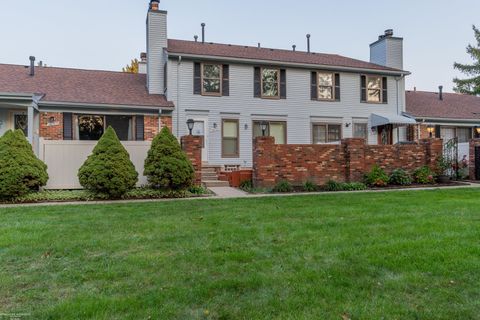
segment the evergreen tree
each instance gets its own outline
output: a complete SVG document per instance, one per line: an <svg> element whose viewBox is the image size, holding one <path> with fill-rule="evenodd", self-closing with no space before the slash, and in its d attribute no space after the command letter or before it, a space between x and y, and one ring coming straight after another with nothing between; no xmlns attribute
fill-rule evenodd
<svg viewBox="0 0 480 320"><path fill-rule="evenodd" d="M460 79L456 78L453 80L455 84L454 91L458 93L473 95L480 95L480 30L475 27L474 24L473 29L477 43L477 46L475 47L470 44L467 47L467 53L471 56L474 61L473 65L469 65L457 63L454 64L454 68L458 70L469 77L465 79Z"/></svg>
<svg viewBox="0 0 480 320"><path fill-rule="evenodd" d="M124 148L112 127L109 126L98 142L91 154L79 170L78 175L80 183L85 189L92 191L96 194L113 198L119 198L127 192L135 187L138 180L138 175L126 149Z"/></svg>
<svg viewBox="0 0 480 320"><path fill-rule="evenodd" d="M194 169L190 161L185 154L177 140L167 127L164 127L158 135L154 138L146 160L144 174L148 179L150 185L154 188L173 190L181 190L192 186L195 175Z"/></svg>
<svg viewBox="0 0 480 320"><path fill-rule="evenodd" d="M22 130L13 131L9 130L0 139L0 198L9 199L24 195L31 191L38 191L40 187L45 186L48 180L47 167L41 160L36 157L30 144L27 140Z"/></svg>

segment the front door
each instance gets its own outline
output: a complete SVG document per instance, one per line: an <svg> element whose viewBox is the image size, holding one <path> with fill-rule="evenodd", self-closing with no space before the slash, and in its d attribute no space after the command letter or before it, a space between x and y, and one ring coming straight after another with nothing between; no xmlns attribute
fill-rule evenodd
<svg viewBox="0 0 480 320"><path fill-rule="evenodd" d="M377 129L378 137L378 144L381 145L389 145L393 144L393 129L391 125L387 125L383 126L379 126Z"/></svg>
<svg viewBox="0 0 480 320"><path fill-rule="evenodd" d="M202 119L200 120L194 119L195 121L194 128L193 126L192 134L196 136L203 136L202 158L202 162L208 162L208 135L206 134L207 130L207 121Z"/></svg>
<svg viewBox="0 0 480 320"><path fill-rule="evenodd" d="M17 130L19 129L23 131L23 132L26 137L28 136L28 118L27 114L19 113L15 113L13 116L14 125L14 129Z"/></svg>

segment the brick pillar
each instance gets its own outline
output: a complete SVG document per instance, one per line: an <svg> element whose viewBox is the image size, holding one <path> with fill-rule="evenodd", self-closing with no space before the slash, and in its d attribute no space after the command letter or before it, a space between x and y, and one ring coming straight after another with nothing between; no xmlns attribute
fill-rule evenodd
<svg viewBox="0 0 480 320"><path fill-rule="evenodd" d="M275 145L275 141L273 137L256 137L253 142L253 183L255 187L271 187L275 186L277 177L277 173L275 167L276 162L273 158L274 151Z"/></svg>
<svg viewBox="0 0 480 320"><path fill-rule="evenodd" d="M40 115L40 126L39 135L46 140L63 140L63 113L59 113L41 112Z"/></svg>
<svg viewBox="0 0 480 320"><path fill-rule="evenodd" d="M169 128L172 133L172 117L170 116L161 116L160 120L161 122L161 128L165 127L165 126Z"/></svg>
<svg viewBox="0 0 480 320"><path fill-rule="evenodd" d="M430 139L423 139L419 142L425 146L425 150L426 156L425 158L426 162L425 164L429 167L435 172L437 171L437 163L439 158L443 156L443 140L441 139L436 139L434 138Z"/></svg>
<svg viewBox="0 0 480 320"><path fill-rule="evenodd" d="M195 185L199 186L202 182L202 156L203 136L192 136L189 135L181 137L181 143L183 151L185 152L188 158L191 162L194 168L195 172Z"/></svg>
<svg viewBox="0 0 480 320"><path fill-rule="evenodd" d="M156 116L144 116L144 139L145 141L149 141L153 140L155 136L159 133L158 129L159 127L159 116L154 115Z"/></svg>
<svg viewBox="0 0 480 320"><path fill-rule="evenodd" d="M343 139L341 143L345 154L344 156L345 160L345 180L348 182L358 182L362 181L365 170L365 139L359 138L350 138L348 139Z"/></svg>
<svg viewBox="0 0 480 320"><path fill-rule="evenodd" d="M472 139L471 141L470 139L469 152L469 175L471 180L475 180L476 179L476 175L475 160L476 162L475 155L475 149L476 147L480 147L480 139Z"/></svg>

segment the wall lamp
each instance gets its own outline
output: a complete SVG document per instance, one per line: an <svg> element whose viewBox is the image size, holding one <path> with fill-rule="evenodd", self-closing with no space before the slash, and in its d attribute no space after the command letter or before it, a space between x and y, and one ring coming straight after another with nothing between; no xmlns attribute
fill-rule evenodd
<svg viewBox="0 0 480 320"><path fill-rule="evenodd" d="M186 123L189 131L189 135L192 135L192 133L194 126L195 123L193 119L188 119Z"/></svg>
<svg viewBox="0 0 480 320"><path fill-rule="evenodd" d="M428 125L427 128L427 132L429 133L429 137L432 138L433 136L434 130L435 132L435 127L432 125Z"/></svg>
<svg viewBox="0 0 480 320"><path fill-rule="evenodd" d="M261 125L262 135L264 137L266 136L266 132L268 128L268 122L266 121L262 121L260 125Z"/></svg>
<svg viewBox="0 0 480 320"><path fill-rule="evenodd" d="M480 136L480 126L476 126L475 128L476 138L479 138Z"/></svg>

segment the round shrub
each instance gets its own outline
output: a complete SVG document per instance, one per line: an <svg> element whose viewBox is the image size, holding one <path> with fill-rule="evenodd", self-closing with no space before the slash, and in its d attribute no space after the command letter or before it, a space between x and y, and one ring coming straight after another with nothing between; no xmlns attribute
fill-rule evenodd
<svg viewBox="0 0 480 320"><path fill-rule="evenodd" d="M401 169L395 169L390 176L389 180L389 184L394 185L404 186L411 185L412 183L412 179L411 177L405 170Z"/></svg>
<svg viewBox="0 0 480 320"><path fill-rule="evenodd" d="M276 184L272 191L278 193L286 193L294 191L292 186L289 182L284 180L285 181L280 181L280 182Z"/></svg>
<svg viewBox="0 0 480 320"><path fill-rule="evenodd" d="M171 134L170 130L165 126L158 135L154 138L145 163L144 175L146 176L151 187L158 189L163 189L178 190L187 189L193 185L195 174L192 164L183 151L175 136Z"/></svg>
<svg viewBox="0 0 480 320"><path fill-rule="evenodd" d="M0 140L0 198L5 199L12 199L26 194L32 191L38 191L40 187L45 186L48 180L47 167L41 160L36 157L30 144L25 137L23 131L19 130L14 131L8 130Z"/></svg>
<svg viewBox="0 0 480 320"><path fill-rule="evenodd" d="M374 165L370 172L365 175L364 180L364 181L367 186L374 187L384 187L388 185L389 178L385 171L377 165Z"/></svg>
<svg viewBox="0 0 480 320"><path fill-rule="evenodd" d="M124 148L112 127L109 126L98 142L93 151L79 170L78 177L81 185L86 189L91 191L100 196L111 198L119 198L135 187L138 180L138 175L126 149Z"/></svg>
<svg viewBox="0 0 480 320"><path fill-rule="evenodd" d="M428 166L424 166L414 171L413 176L415 182L421 184L434 184L435 182L435 174Z"/></svg>

